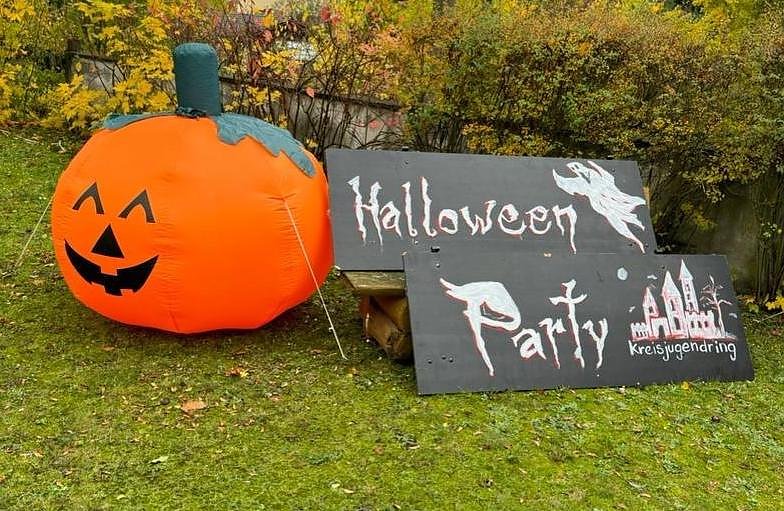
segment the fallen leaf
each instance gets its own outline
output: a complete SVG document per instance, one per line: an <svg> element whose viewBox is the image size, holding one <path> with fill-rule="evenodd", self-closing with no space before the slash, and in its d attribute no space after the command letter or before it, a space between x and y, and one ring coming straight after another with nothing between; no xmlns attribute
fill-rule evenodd
<svg viewBox="0 0 784 511"><path fill-rule="evenodd" d="M690 389L690 385L689 382L685 381L681 384L681 388L684 390L688 390Z"/></svg>
<svg viewBox="0 0 784 511"><path fill-rule="evenodd" d="M152 464L157 464L164 463L169 459L169 455L164 455L150 461L149 463Z"/></svg>
<svg viewBox="0 0 784 511"><path fill-rule="evenodd" d="M240 366L235 366L228 370L225 374L226 376L231 377L246 378L249 374L248 370Z"/></svg>
<svg viewBox="0 0 784 511"><path fill-rule="evenodd" d="M347 494L354 494L355 492L355 490L353 490L346 488L342 488L343 492Z"/></svg>
<svg viewBox="0 0 784 511"><path fill-rule="evenodd" d="M185 413L190 415L192 412L204 409L208 406L204 401L198 400L187 400L181 404L180 409Z"/></svg>
<svg viewBox="0 0 784 511"><path fill-rule="evenodd" d="M106 345L102 345L100 349L103 351L108 352L112 351L116 349L114 346Z"/></svg>

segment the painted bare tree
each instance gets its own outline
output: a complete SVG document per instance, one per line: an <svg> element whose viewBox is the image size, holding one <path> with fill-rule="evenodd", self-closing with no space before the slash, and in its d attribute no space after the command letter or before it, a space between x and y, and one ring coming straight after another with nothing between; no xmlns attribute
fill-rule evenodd
<svg viewBox="0 0 784 511"><path fill-rule="evenodd" d="M710 283L703 287L701 292L703 296L701 297L700 301L715 309L717 313L719 332L722 337L732 337L732 334L727 333L723 321L723 314L721 308L722 305L730 305L730 302L719 297L719 293L724 287L723 285L716 283L713 276L709 275Z"/></svg>

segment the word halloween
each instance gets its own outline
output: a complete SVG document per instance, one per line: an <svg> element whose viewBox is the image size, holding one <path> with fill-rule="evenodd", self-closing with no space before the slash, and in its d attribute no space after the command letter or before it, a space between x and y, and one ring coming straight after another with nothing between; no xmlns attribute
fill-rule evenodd
<svg viewBox="0 0 784 511"><path fill-rule="evenodd" d="M546 206L538 205L522 210L510 203L500 205L496 199L485 200L481 208L472 210L469 206L434 210L431 186L426 176L420 178L418 193L412 193L411 180L401 184L403 202L401 206L390 200L384 203L379 197L382 187L378 180L372 183L365 195L362 190L359 175L346 182L354 193L353 208L357 229L364 245L368 242L369 231L373 231L379 245L383 247L385 233L394 233L400 240L405 237L416 238L422 233L432 239L440 234L455 235L462 231L471 236L483 236L496 229L509 236L522 239L525 233L537 236L547 235L557 227L561 236L568 238L572 253L576 253L575 232L578 216L572 204ZM629 225L646 229L633 210L645 203L643 198L626 194L616 187L614 176L592 161L588 167L578 162L572 162L565 165L576 177L564 177L553 171L554 184L567 194L586 198L595 213L602 216L617 233L633 242L644 253L644 245L630 229Z"/></svg>
<svg viewBox="0 0 784 511"><path fill-rule="evenodd" d="M512 333L522 326L522 318L519 310L503 283L490 281L472 282L462 285L456 285L441 278L440 282L448 296L465 303L464 315L472 332L475 345L491 377L495 375L495 370L486 348L485 340L482 335L482 326L498 329ZM576 316L576 306L587 298L587 294L573 295L576 284L575 279L562 284L563 295L548 298L553 305L565 307L568 330L561 318L554 320L548 316L537 323L547 340L553 355L553 362L556 368L560 369L559 351L556 341L556 335L567 334L575 346L573 354L575 360L583 370L585 366L580 335L580 329L586 330L595 345L598 358L596 369L600 368L603 362L604 347L608 332L608 323L606 317L598 321L600 333L596 333L593 320L587 320L580 326ZM523 328L510 339L524 361L535 356L547 360L542 341L542 336L536 329Z"/></svg>

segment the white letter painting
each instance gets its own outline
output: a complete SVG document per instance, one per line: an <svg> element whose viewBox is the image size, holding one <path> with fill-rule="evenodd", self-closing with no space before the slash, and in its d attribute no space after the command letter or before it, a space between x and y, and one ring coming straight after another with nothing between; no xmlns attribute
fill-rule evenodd
<svg viewBox="0 0 784 511"><path fill-rule="evenodd" d="M753 372L725 259L720 256L640 256L615 254L589 255L550 255L510 252L497 243L484 246L460 243L443 245L438 251L412 251L405 254L405 261L418 387L422 394L469 391L634 385L699 380L735 380L753 378Z"/></svg>
<svg viewBox="0 0 784 511"><path fill-rule="evenodd" d="M503 241L509 244L509 249L542 252L594 253L601 252L646 254L652 252L655 245L649 213L642 195L642 185L636 163L627 161L583 161L560 159L375 151L329 150L327 154L336 265L343 270L402 270L402 252L426 245L455 240Z"/></svg>
<svg viewBox="0 0 784 511"><path fill-rule="evenodd" d="M492 362L488 354L482 332L482 326L513 332L521 326L521 316L516 304L502 283L498 282L473 282L458 286L441 278L440 282L444 286L446 294L455 299L465 303L464 314L468 322L477 350L486 366L490 377L495 375ZM537 356L544 360L548 358L542 344L542 334L546 337L552 350L552 359L555 367L561 369L554 333L567 333L562 318L555 320L547 316L536 324L543 332L530 328L523 328L509 339L518 348L521 359L528 359ZM555 296L548 298L553 305L565 305L567 312L566 318L574 343L573 359L581 368L585 368L575 305L585 300L587 295L572 296L576 282L572 280L562 284L563 296ZM607 320L604 318L599 321L602 333L601 337L595 333L592 319L586 320L582 328L588 331L596 346L597 356L596 368L601 367L605 340L607 333Z"/></svg>

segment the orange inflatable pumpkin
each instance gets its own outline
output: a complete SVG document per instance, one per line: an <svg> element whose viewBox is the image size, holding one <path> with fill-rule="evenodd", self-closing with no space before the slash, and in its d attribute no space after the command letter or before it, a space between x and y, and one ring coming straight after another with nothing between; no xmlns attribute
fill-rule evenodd
<svg viewBox="0 0 784 511"><path fill-rule="evenodd" d="M87 142L60 177L52 205L52 234L57 260L68 287L81 302L103 315L120 322L184 333L222 329L259 327L311 295L333 265L326 178L318 162L285 131L249 117L215 111L217 85L217 60L210 46L189 44L175 50L175 67L180 106L177 114L113 118ZM204 69L205 63L211 75L183 106L183 99L188 93L182 70ZM211 89L213 98L203 94Z"/></svg>

